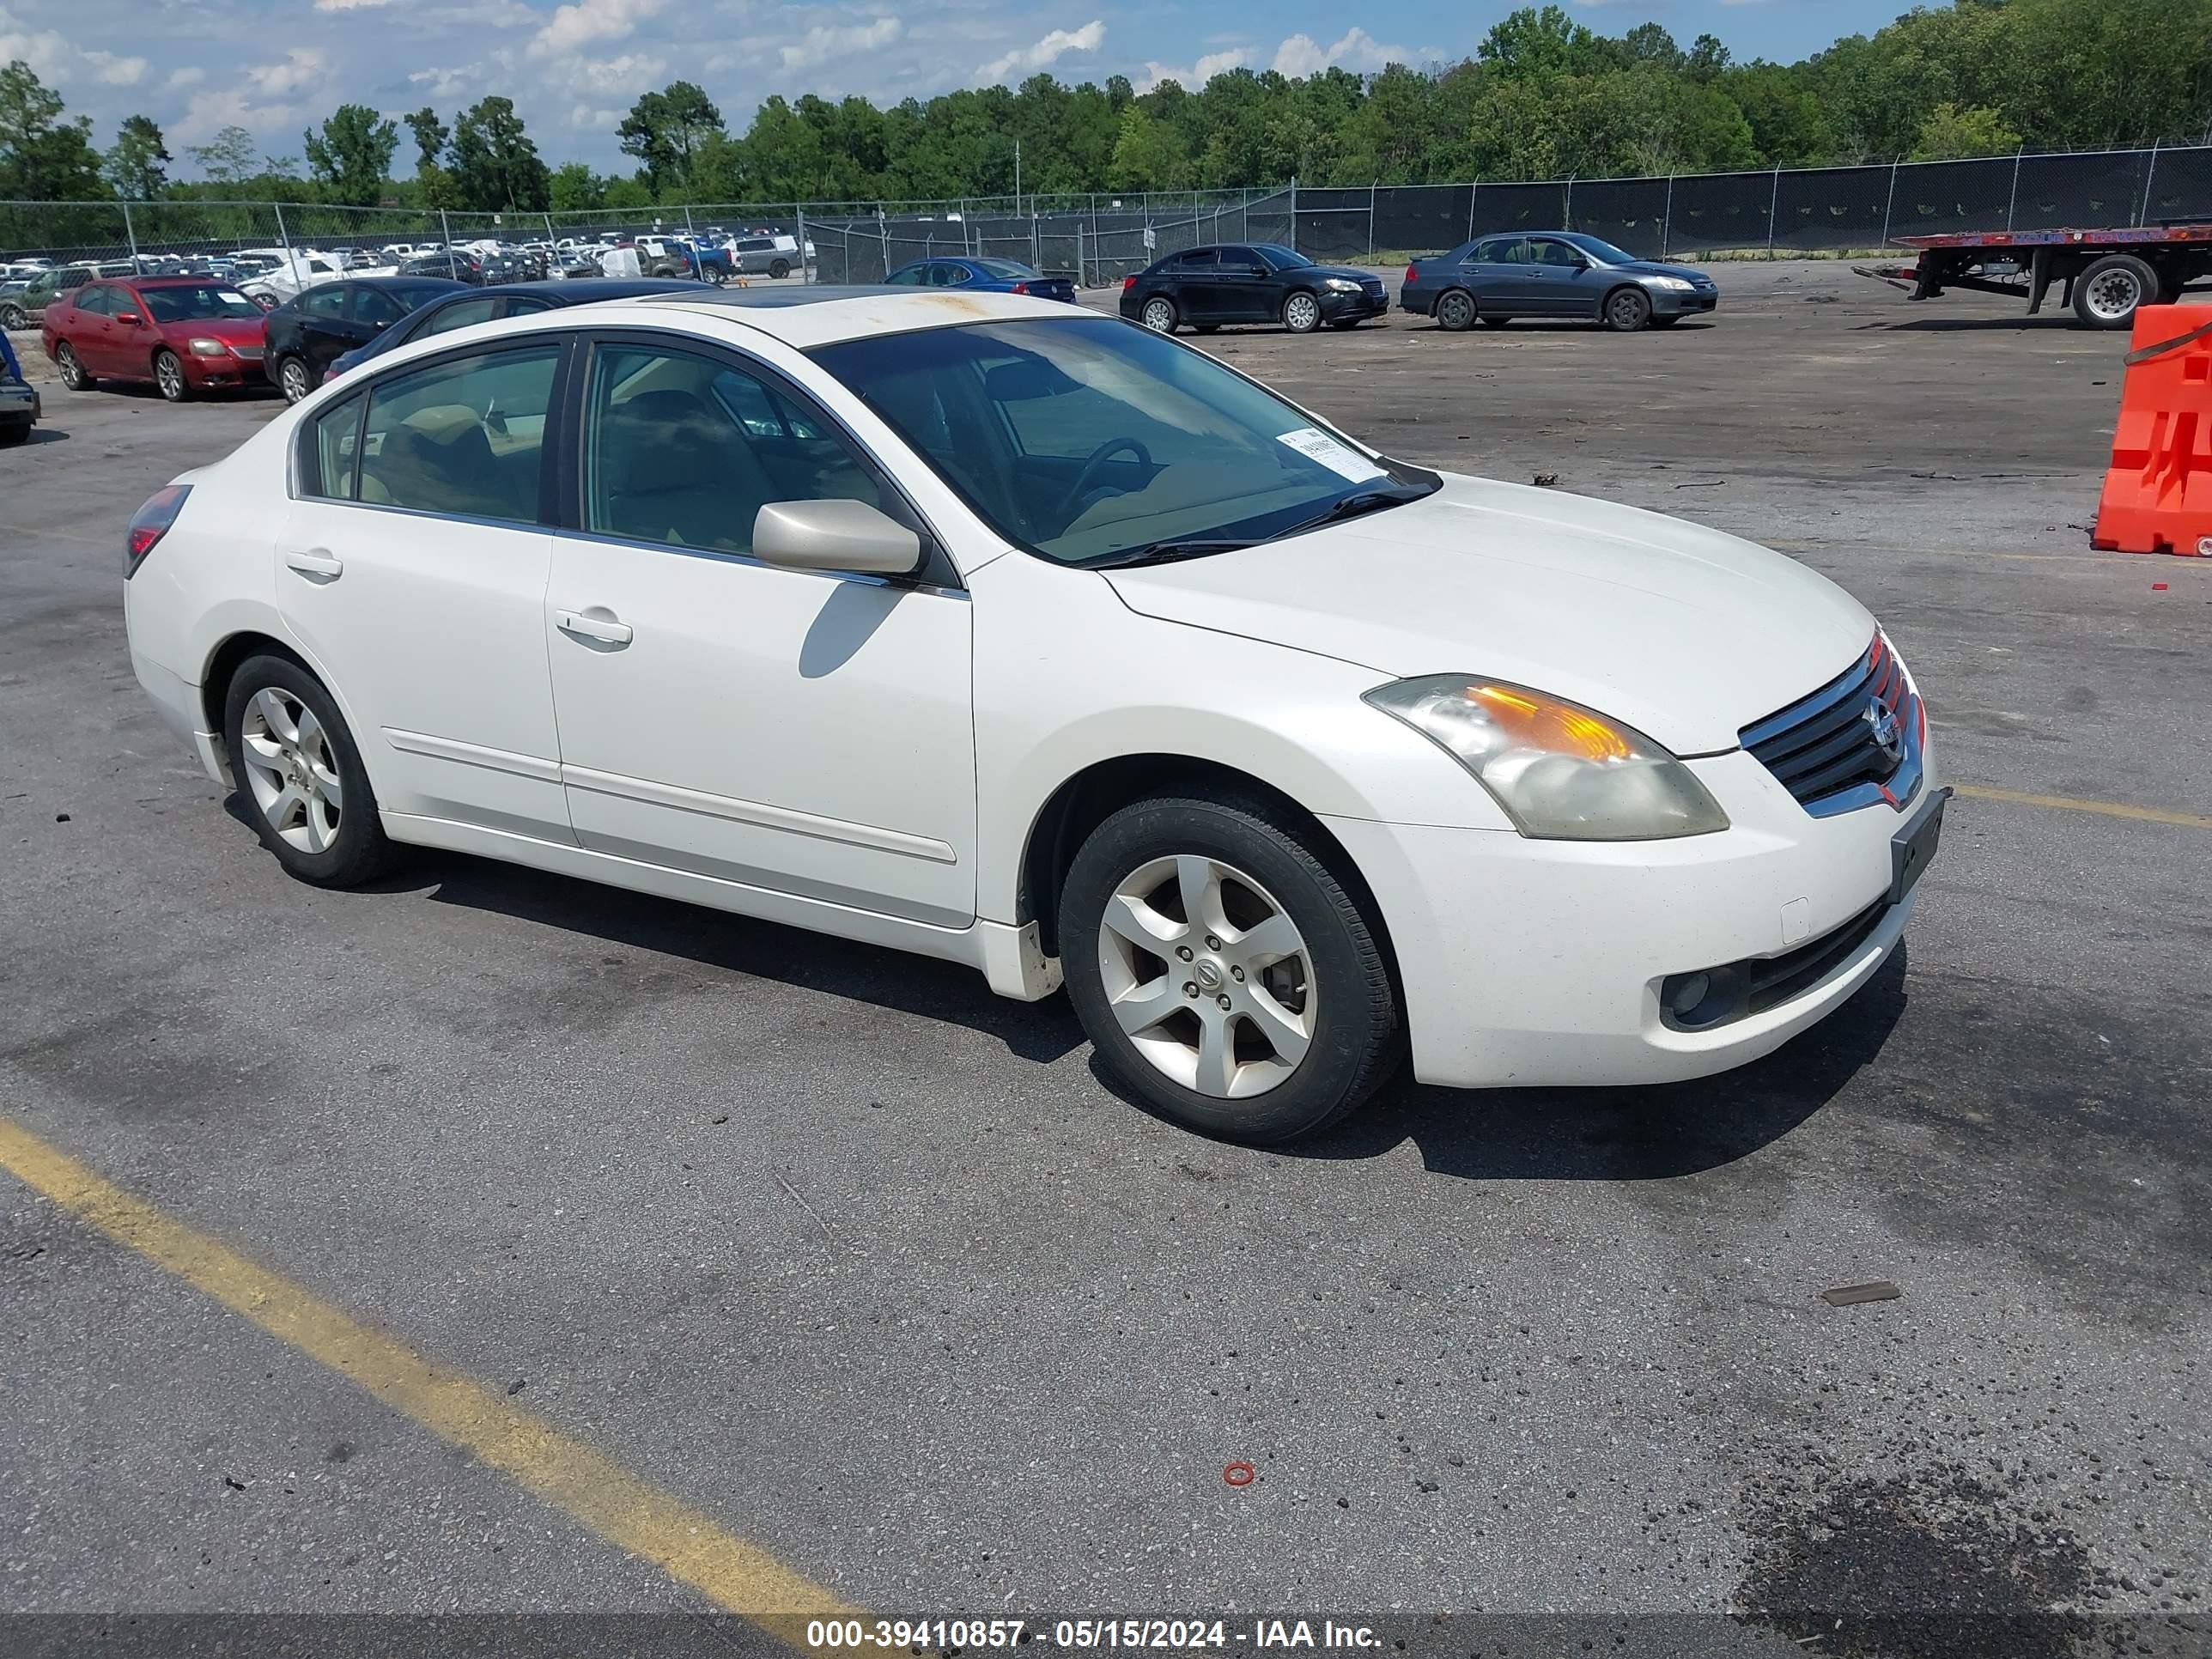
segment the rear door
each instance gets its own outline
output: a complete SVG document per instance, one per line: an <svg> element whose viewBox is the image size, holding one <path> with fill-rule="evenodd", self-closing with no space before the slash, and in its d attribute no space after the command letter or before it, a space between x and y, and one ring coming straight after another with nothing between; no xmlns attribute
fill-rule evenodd
<svg viewBox="0 0 2212 1659"><path fill-rule="evenodd" d="M1193 249L1178 257L1164 274L1165 288L1184 320L1212 324L1221 320L1221 295L1218 286L1220 250L1213 248Z"/></svg>
<svg viewBox="0 0 2212 1659"><path fill-rule="evenodd" d="M552 540L545 522L555 497L546 461L566 361L565 343L540 337L457 350L378 375L303 427L295 465L298 485L275 550L275 589L289 632L343 705L386 811L563 842L572 841L561 784L543 615Z"/></svg>
<svg viewBox="0 0 2212 1659"><path fill-rule="evenodd" d="M349 286L342 283L325 283L307 289L292 301L298 319L299 350L318 378L329 364L354 344L345 318Z"/></svg>
<svg viewBox="0 0 2212 1659"><path fill-rule="evenodd" d="M95 282L58 297L49 305L47 319L55 337L66 340L87 373L94 376L117 374L109 286Z"/></svg>

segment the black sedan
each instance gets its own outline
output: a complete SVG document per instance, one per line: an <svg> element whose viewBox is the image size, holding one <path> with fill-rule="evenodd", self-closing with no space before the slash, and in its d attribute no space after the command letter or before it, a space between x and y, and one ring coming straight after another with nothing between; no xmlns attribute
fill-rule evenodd
<svg viewBox="0 0 2212 1659"><path fill-rule="evenodd" d="M313 391L337 357L374 339L422 306L462 288L462 284L435 276L404 276L341 279L313 285L270 311L266 319L264 373L283 392L288 401L296 403Z"/></svg>
<svg viewBox="0 0 2212 1659"><path fill-rule="evenodd" d="M1137 275L1124 279L1119 314L1161 332L1171 332L1186 323L1205 334L1229 323L1278 323L1293 333L1310 333L1323 325L1345 329L1387 313L1389 302L1382 282L1373 271L1322 265L1284 246L1260 243L1197 247L1165 257Z"/></svg>
<svg viewBox="0 0 2212 1659"><path fill-rule="evenodd" d="M1463 331L1477 321L1497 327L1515 318L1569 319L1599 321L1616 332L1670 325L1685 316L1710 313L1717 306L1717 285L1701 270L1644 260L1587 234L1560 231L1501 234L1472 240L1449 252L1416 259L1406 269L1399 298L1401 309L1434 317L1443 330Z"/></svg>
<svg viewBox="0 0 2212 1659"><path fill-rule="evenodd" d="M515 283L493 288L458 287L337 360L328 370L331 378L350 371L366 362L415 340L477 324L558 307L603 301L666 294L696 295L702 285L685 279L599 277Z"/></svg>

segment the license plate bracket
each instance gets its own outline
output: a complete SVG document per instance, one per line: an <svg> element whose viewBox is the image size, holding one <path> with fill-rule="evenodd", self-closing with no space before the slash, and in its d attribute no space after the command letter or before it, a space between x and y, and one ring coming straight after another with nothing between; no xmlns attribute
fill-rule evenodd
<svg viewBox="0 0 2212 1659"><path fill-rule="evenodd" d="M1889 896L1892 905L1904 901L1936 854L1940 842L1943 814L1951 790L1947 787L1938 792L1910 823L1897 832L1892 841L1893 876Z"/></svg>

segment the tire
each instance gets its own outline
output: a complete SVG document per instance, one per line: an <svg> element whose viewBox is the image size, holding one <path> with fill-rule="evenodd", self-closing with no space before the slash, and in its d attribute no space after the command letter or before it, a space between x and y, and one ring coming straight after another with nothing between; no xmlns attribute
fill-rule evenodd
<svg viewBox="0 0 2212 1659"><path fill-rule="evenodd" d="M1601 315L1606 327L1618 332L1638 332L1650 325L1653 309L1649 297L1640 288L1630 286L1617 289L1607 295L1601 308Z"/></svg>
<svg viewBox="0 0 2212 1659"><path fill-rule="evenodd" d="M2157 275L2147 263L2130 254L2111 254L2094 261L2075 278L2073 305L2077 319L2087 327L2108 330L2129 328L2139 306L2154 302L2161 288Z"/></svg>
<svg viewBox="0 0 2212 1659"><path fill-rule="evenodd" d="M303 359L293 355L286 355L278 363L277 383L288 404L297 404L310 395L314 389L315 378L312 370Z"/></svg>
<svg viewBox="0 0 2212 1659"><path fill-rule="evenodd" d="M769 274L772 278L780 280L788 276L791 267L787 261L781 259L772 260L769 268Z"/></svg>
<svg viewBox="0 0 2212 1659"><path fill-rule="evenodd" d="M1150 1109L1201 1134L1253 1144L1277 1144L1321 1128L1359 1105L1391 1075L1401 1051L1395 989L1360 896L1348 890L1278 805L1259 799L1229 793L1144 800L1114 813L1088 836L1070 864L1059 912L1060 951L1071 999L1103 1066ZM1184 933L1191 908L1182 900L1184 872L1192 872L1212 918ZM1268 939L1293 951L1237 948L1265 925Z"/></svg>
<svg viewBox="0 0 2212 1659"><path fill-rule="evenodd" d="M1322 316L1319 301L1311 292L1298 290L1287 296L1282 307L1282 322L1285 328L1294 335L1312 333L1321 325Z"/></svg>
<svg viewBox="0 0 2212 1659"><path fill-rule="evenodd" d="M20 307L12 304L0 307L0 327L9 331L22 331L28 327L28 319Z"/></svg>
<svg viewBox="0 0 2212 1659"><path fill-rule="evenodd" d="M374 792L355 743L327 690L310 672L290 659L265 654L251 657L234 673L226 694L225 734L236 784L261 841L290 875L313 886L346 889L372 879L389 865L392 848L380 828Z"/></svg>
<svg viewBox="0 0 2212 1659"><path fill-rule="evenodd" d="M1432 313L1440 329L1449 331L1463 331L1475 322L1479 315L1477 303L1473 295L1464 289L1454 289L1438 296Z"/></svg>
<svg viewBox="0 0 2212 1659"><path fill-rule="evenodd" d="M156 352L152 361L156 386L166 401L181 404L191 396L192 389L184 373L181 363L173 352L165 349Z"/></svg>
<svg viewBox="0 0 2212 1659"><path fill-rule="evenodd" d="M1143 325L1158 332L1172 335L1179 325L1181 320L1177 308L1173 301L1164 295L1156 295L1146 300L1140 309L1139 319Z"/></svg>
<svg viewBox="0 0 2212 1659"><path fill-rule="evenodd" d="M95 389L97 380L87 373L71 346L65 340L56 348L55 359L60 380L66 388L73 392L82 392Z"/></svg>
<svg viewBox="0 0 2212 1659"><path fill-rule="evenodd" d="M719 288L725 286L729 279L728 274L721 266L702 266L703 278L708 285Z"/></svg>

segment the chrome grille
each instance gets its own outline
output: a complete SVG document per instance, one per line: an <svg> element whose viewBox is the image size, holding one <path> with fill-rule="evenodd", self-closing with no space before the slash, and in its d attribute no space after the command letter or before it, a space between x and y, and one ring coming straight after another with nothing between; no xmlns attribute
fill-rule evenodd
<svg viewBox="0 0 2212 1659"><path fill-rule="evenodd" d="M1917 788L1920 772L1919 708L1901 664L1879 635L1853 667L1813 694L1740 732L1740 743L1814 816L1827 816L1885 800L1901 810ZM1892 742L1881 741L1884 721L1894 724Z"/></svg>

